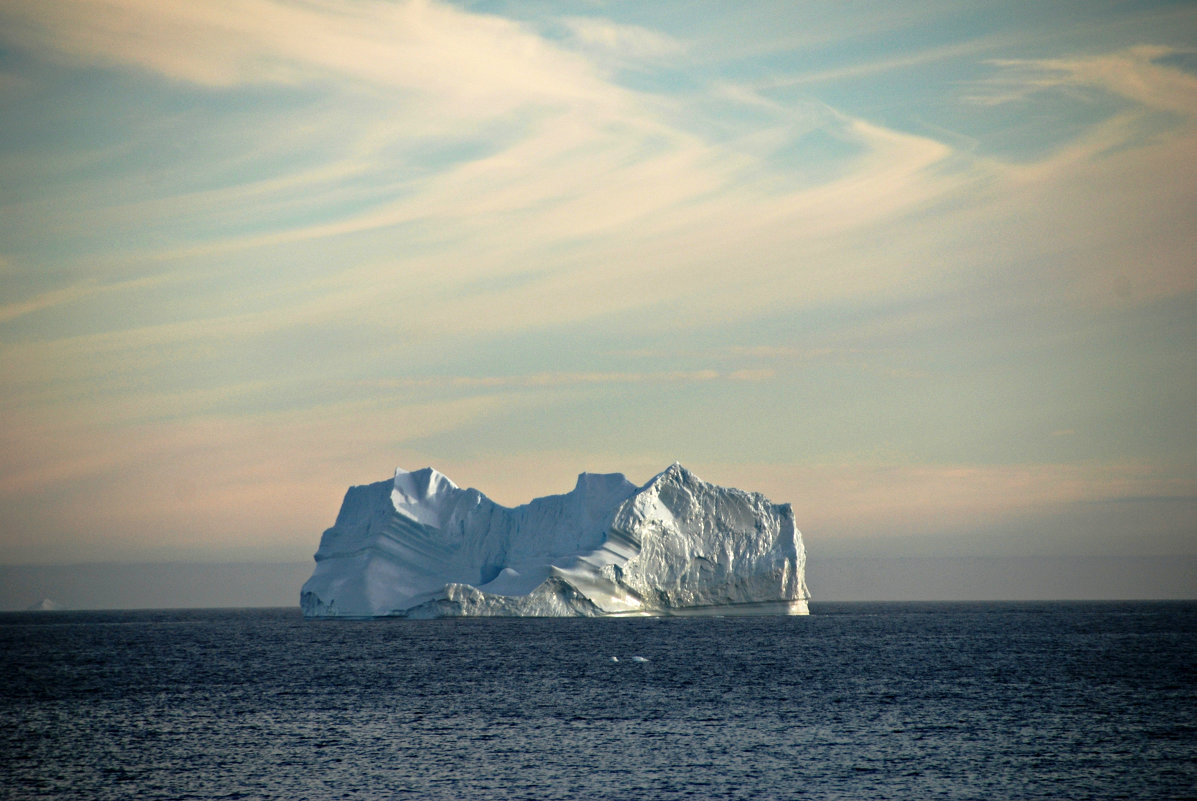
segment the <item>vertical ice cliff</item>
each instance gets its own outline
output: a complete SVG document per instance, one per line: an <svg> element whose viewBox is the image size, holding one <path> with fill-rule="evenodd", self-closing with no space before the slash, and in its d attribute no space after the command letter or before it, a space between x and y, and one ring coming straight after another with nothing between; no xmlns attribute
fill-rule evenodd
<svg viewBox="0 0 1197 801"><path fill-rule="evenodd" d="M502 507L474 489L462 489L430 467L413 472L398 470L393 480L349 489L334 526L325 532L315 556L317 569L301 590L301 607L307 617L567 616L755 613L806 614L808 596L804 580L805 550L789 504L773 504L760 494L711 485L676 463L639 488L620 474L580 474L573 492L540 498L517 508Z"/></svg>

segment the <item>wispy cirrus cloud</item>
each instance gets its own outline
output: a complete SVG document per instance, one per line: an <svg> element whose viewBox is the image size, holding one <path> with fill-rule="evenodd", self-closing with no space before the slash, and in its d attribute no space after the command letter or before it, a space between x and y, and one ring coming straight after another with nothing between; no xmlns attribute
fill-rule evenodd
<svg viewBox="0 0 1197 801"><path fill-rule="evenodd" d="M371 385L387 389L457 388L464 389L524 388L542 388L564 386L659 383L688 383L726 380L739 381L764 381L775 377L776 371L770 368L719 370L714 369L678 370L655 372L547 372L528 375L498 376L443 376L382 379L370 382Z"/></svg>
<svg viewBox="0 0 1197 801"><path fill-rule="evenodd" d="M94 285L90 281L79 285L69 286L45 292L27 299L8 303L0 307L0 323L6 322L22 316L84 298L93 293Z"/></svg>
<svg viewBox="0 0 1197 801"><path fill-rule="evenodd" d="M1032 59L994 59L989 62L1002 71L984 85L985 91L970 95L967 99L982 105L996 105L1024 100L1034 93L1069 88L1088 88L1104 91L1132 102L1144 108L1174 112L1190 117L1197 115L1197 76L1161 62L1167 57L1178 54L1176 49L1165 46L1142 45L1105 54L1067 58Z"/></svg>
<svg viewBox="0 0 1197 801"><path fill-rule="evenodd" d="M637 25L621 24L599 17L565 17L561 21L570 34L570 44L601 64L609 63L615 66L633 66L647 62L651 63L678 56L686 51L687 45L677 39Z"/></svg>
<svg viewBox="0 0 1197 801"><path fill-rule="evenodd" d="M278 0L193 4L176 0L68 0L50 5L19 0L6 4L3 15L9 27L9 37L70 61L137 67L176 80L217 88L256 83L284 85L335 80L408 91L453 118L500 114L527 102L595 100L609 94L609 88L594 77L586 62L545 44L540 37L503 18L459 11L448 5L420 0L392 4L373 0L352 5L291 3Z"/></svg>

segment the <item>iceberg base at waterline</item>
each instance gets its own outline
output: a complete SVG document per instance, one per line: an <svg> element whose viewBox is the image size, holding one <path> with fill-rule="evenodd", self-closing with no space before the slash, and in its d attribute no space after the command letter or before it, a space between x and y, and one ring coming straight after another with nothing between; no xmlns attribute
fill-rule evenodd
<svg viewBox="0 0 1197 801"><path fill-rule="evenodd" d="M462 489L434 469L397 470L393 480L349 488L334 526L325 531L315 556L316 570L300 591L302 612L309 618L556 616L808 614L804 546L789 504L774 504L761 494L711 485L676 463L639 488L620 474L581 474L572 492L539 498L513 509L499 505L475 489Z"/></svg>

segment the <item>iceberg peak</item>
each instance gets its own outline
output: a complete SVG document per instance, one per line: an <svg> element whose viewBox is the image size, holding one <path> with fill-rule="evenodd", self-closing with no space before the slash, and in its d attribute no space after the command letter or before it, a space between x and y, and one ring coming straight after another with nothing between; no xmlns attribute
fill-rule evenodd
<svg viewBox="0 0 1197 801"><path fill-rule="evenodd" d="M659 481L671 481L682 484L689 483L704 483L694 473L682 465L681 461L675 461L666 469L650 480L649 485L657 483Z"/></svg>
<svg viewBox="0 0 1197 801"><path fill-rule="evenodd" d="M410 473L398 467L395 472L391 497L396 511L426 525L439 525L446 507L450 504L452 494L460 489L455 483L432 467L427 467Z"/></svg>
<svg viewBox="0 0 1197 801"><path fill-rule="evenodd" d="M676 462L639 488L620 473L580 473L571 493L542 497L512 509L498 505L476 490L464 490L430 466L413 472L397 469L393 481L350 488L333 527L322 535L315 571L300 593L305 616L526 616L737 613L806 614L808 596L804 580L805 550L789 504L773 504L760 494L708 484Z"/></svg>

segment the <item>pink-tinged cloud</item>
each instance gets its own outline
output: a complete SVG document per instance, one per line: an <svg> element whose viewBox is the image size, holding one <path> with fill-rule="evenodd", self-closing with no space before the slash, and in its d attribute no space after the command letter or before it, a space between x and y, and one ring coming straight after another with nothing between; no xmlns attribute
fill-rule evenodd
<svg viewBox="0 0 1197 801"><path fill-rule="evenodd" d="M202 3L168 0L67 0L50 3L8 2L2 14L14 38L70 61L133 67L202 86L225 87L249 83L285 84L337 80L406 90L438 105L440 112L469 117L503 113L527 102L572 102L609 94L608 89L591 75L586 62L550 45L513 22L497 17L463 12L443 3L420 0L393 3L373 1L342 5L281 2L277 0L218 0Z"/></svg>

